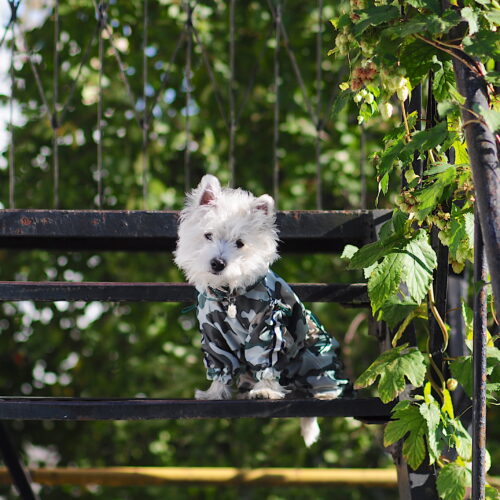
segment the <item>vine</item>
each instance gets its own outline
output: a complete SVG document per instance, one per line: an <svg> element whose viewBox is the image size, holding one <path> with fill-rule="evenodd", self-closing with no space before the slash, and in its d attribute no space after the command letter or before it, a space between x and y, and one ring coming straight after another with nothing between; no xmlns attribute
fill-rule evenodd
<svg viewBox="0 0 500 500"><path fill-rule="evenodd" d="M451 393L460 383L468 395L472 395L472 355L451 359L444 356L444 370L438 367L429 348L429 333L426 327L417 329L418 347L404 340L408 327L415 319L428 320L433 316L443 337L443 353L448 343L449 328L436 307L433 289L433 275L439 263L430 242L431 230L448 249L449 262L456 273L461 272L466 264L473 261L474 206L475 195L464 132L462 116L465 100L458 90L452 61L459 61L483 79L489 95L490 108L468 109L475 121L487 126L494 134L500 131L500 104L493 87L500 83L500 74L495 71L494 59L499 52L500 5L497 0L452 0L443 7L441 0L351 0L350 10L331 21L336 31L335 46L329 53L349 59L350 79L340 85L342 92L334 107L336 113L350 98L358 105L358 123L368 122L379 114L383 120L395 120L396 110L400 109L401 121L385 137L383 149L373 156L380 196L388 195L390 177L396 173L405 177L404 185L396 199L392 218L381 227L378 241L360 248L348 245L342 254L350 269L363 269L374 317L387 323L394 332L392 348L382 354L357 380L356 387L363 388L376 384L382 402L392 401L404 391L409 383L416 389L408 400L398 401L385 431L383 443L387 446L403 439L402 454L411 468L415 469L425 462L438 468L437 487L440 497L446 500L462 499L471 481L472 440L453 407ZM487 394L489 403L493 402L500 385L500 350L495 347L496 338L489 335L487 353L488 369ZM415 88L426 83L436 102L436 113L430 112L422 119L414 112L408 112L405 105ZM462 309L467 329L467 346L472 353L472 310L463 302ZM497 490L487 485L486 498L499 498ZM415 171L415 159L422 161L423 169ZM449 161L449 151L454 151L455 161ZM496 319L492 299L491 321Z"/></svg>

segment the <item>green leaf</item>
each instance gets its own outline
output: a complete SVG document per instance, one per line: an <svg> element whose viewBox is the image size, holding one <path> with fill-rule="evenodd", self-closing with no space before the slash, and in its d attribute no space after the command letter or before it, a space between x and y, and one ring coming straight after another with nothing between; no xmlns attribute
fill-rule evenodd
<svg viewBox="0 0 500 500"><path fill-rule="evenodd" d="M405 151L405 144L403 138L400 141L392 145L383 152L380 158L380 162L377 167L378 174L382 177L383 176L391 171L396 160L400 160L409 159L410 155L402 153Z"/></svg>
<svg viewBox="0 0 500 500"><path fill-rule="evenodd" d="M395 295L387 300L381 308L377 319L386 321L391 329L395 329L402 321L418 307L418 304L413 300L408 297L400 298Z"/></svg>
<svg viewBox="0 0 500 500"><path fill-rule="evenodd" d="M375 263L400 244L401 236L397 234L393 234L387 238L379 240L364 246L356 253L352 257L349 265L349 269L359 269L368 267Z"/></svg>
<svg viewBox="0 0 500 500"><path fill-rule="evenodd" d="M487 109L480 107L481 114L485 121L487 125L493 133L497 133L500 129L500 112L492 109Z"/></svg>
<svg viewBox="0 0 500 500"><path fill-rule="evenodd" d="M438 50L430 45L420 40L416 40L412 42L404 45L400 53L400 60L405 61L406 76L410 81L412 87L417 86L423 79L427 77L429 71L435 64L433 61L433 56L438 55Z"/></svg>
<svg viewBox="0 0 500 500"><path fill-rule="evenodd" d="M406 146L405 150L409 153L413 154L415 151L422 152L432 149L444 142L448 136L448 126L446 121L443 121L436 125L436 126L429 129L412 134L411 141Z"/></svg>
<svg viewBox="0 0 500 500"><path fill-rule="evenodd" d="M466 488L470 483L470 473L466 467L454 463L446 465L440 469L436 484L439 495L442 500L459 500L464 499Z"/></svg>
<svg viewBox="0 0 500 500"><path fill-rule="evenodd" d="M472 212L462 213L456 205L452 206L451 220L450 239L448 245L450 252L455 257L460 247L466 245L467 249L472 249L474 240L473 238L474 228L474 216Z"/></svg>
<svg viewBox="0 0 500 500"><path fill-rule="evenodd" d="M479 27L478 20L478 16L474 10L470 7L466 7L460 10L460 12L464 20L468 23L469 27L469 35L472 35L477 32Z"/></svg>
<svg viewBox="0 0 500 500"><path fill-rule="evenodd" d="M434 182L430 185L423 187L415 196L419 204L418 205L417 219L422 220L430 214L442 200L448 197L448 191L455 181L456 175L456 168L450 168L435 176Z"/></svg>
<svg viewBox="0 0 500 500"><path fill-rule="evenodd" d="M453 442L457 452L460 457L465 461L470 461L472 457L472 439L470 435L463 425L459 418L456 418L449 421L451 429L449 429L453 437Z"/></svg>
<svg viewBox="0 0 500 500"><path fill-rule="evenodd" d="M485 491L485 499L488 500L499 500L500 498L500 492L494 487L490 485L486 484Z"/></svg>
<svg viewBox="0 0 500 500"><path fill-rule="evenodd" d="M390 253L384 259L381 264L377 266L371 274L368 283L368 292L371 303L373 314L390 298L396 293L400 286L405 269L406 255L399 253Z"/></svg>
<svg viewBox="0 0 500 500"><path fill-rule="evenodd" d="M411 297L419 304L426 296L433 279L433 271L437 265L437 258L435 252L428 241L428 236L426 230L420 230L415 238L410 241L404 248L404 252L408 257L405 262L404 279Z"/></svg>
<svg viewBox="0 0 500 500"><path fill-rule="evenodd" d="M441 102L451 97L450 93L451 89L455 89L455 79L452 62L450 61L444 61L440 69L436 70L434 74L433 87L433 93L436 99Z"/></svg>
<svg viewBox="0 0 500 500"><path fill-rule="evenodd" d="M449 366L453 376L462 386L467 395L472 396L473 388L473 381L472 360L472 356L465 356L457 359L451 362Z"/></svg>
<svg viewBox="0 0 500 500"><path fill-rule="evenodd" d="M398 407L397 405L393 412L392 419L387 425L384 434L384 446L388 446L405 437L406 436L403 446L403 456L414 470L418 468L425 458L426 454L425 438L427 431L426 420L422 415L418 406L410 404Z"/></svg>
<svg viewBox="0 0 500 500"><path fill-rule="evenodd" d="M500 24L500 10L490 10L486 11L481 12L488 21L494 25L499 26Z"/></svg>
<svg viewBox="0 0 500 500"><path fill-rule="evenodd" d="M357 11L360 16L360 20L355 24L354 33L358 36L371 26L376 26L399 17L400 13L399 9L397 7L390 5L383 5L377 6L368 9Z"/></svg>
<svg viewBox="0 0 500 500"><path fill-rule="evenodd" d="M486 59L493 58L493 59L498 57L500 53L500 41L498 35L498 33L486 30L481 30L472 36L468 36L463 39L464 50L470 55Z"/></svg>
<svg viewBox="0 0 500 500"><path fill-rule="evenodd" d="M440 0L407 0L407 3L412 6L416 8L420 8L429 10L434 12L438 14L441 14L441 5L439 1Z"/></svg>
<svg viewBox="0 0 500 500"><path fill-rule="evenodd" d="M338 93L335 98L330 112L332 119L335 119L339 113L343 110L347 103L351 100L352 91L343 91Z"/></svg>
<svg viewBox="0 0 500 500"><path fill-rule="evenodd" d="M488 82L496 86L500 85L500 72L498 71L489 71L485 77Z"/></svg>
<svg viewBox="0 0 500 500"><path fill-rule="evenodd" d="M356 381L355 388L361 388L366 387L374 383L378 376L380 377L378 387L380 397L383 402L387 402L391 401L406 388L406 379L415 386L421 386L425 378L426 368L426 363L423 354L416 348L408 348L408 343L387 351L381 354Z"/></svg>
<svg viewBox="0 0 500 500"><path fill-rule="evenodd" d="M439 459L440 454L437 435L441 417L441 413L438 405L435 401L431 401L428 403L422 403L420 406L420 412L425 421L427 429L426 430L426 438L429 454L429 462L431 465Z"/></svg>
<svg viewBox="0 0 500 500"><path fill-rule="evenodd" d="M353 256L355 253L359 251L359 248L353 245L347 244L344 248L341 258L342 259L350 260Z"/></svg>

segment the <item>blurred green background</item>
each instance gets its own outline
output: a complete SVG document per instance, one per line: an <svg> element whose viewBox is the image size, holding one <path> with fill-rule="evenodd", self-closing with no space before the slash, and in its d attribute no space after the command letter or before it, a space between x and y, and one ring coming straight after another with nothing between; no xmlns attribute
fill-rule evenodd
<svg viewBox="0 0 500 500"><path fill-rule="evenodd" d="M226 114L228 107L229 48L228 1L198 1L194 10L194 23L205 48L194 42L190 85L185 78L186 49L182 46L166 85L153 109L148 142L149 189L147 200L142 197L142 134L112 51L118 48L139 115L143 108L143 2L107 2L113 42L105 35L103 75L103 209L136 209L175 210L182 208L185 188L186 114L190 124L190 186L194 186L204 173L211 173L228 183L228 129L216 103L218 93ZM206 386L194 313L183 314L178 304L52 303L17 302L0 305L0 393L7 395L48 396L191 398L195 388ZM385 467L393 464L382 448L382 427L365 425L353 419L321 419L322 439L310 449L303 447L298 419L220 420L200 421L100 422L13 422L9 427L26 463L33 466L220 466L243 467ZM60 209L97 209L97 121L99 65L94 5L88 0L68 0L60 4L59 102L65 103L88 45L90 50L58 134L60 169ZM15 208L49 208L53 207L52 131L24 49L31 50L47 100L53 103L54 35L53 2L31 0L22 3L16 38L14 105ZM243 101L235 142L236 185L258 193L273 193L274 23L266 1L238 2L235 14L236 46L234 91L238 108ZM332 104L349 70L348 61L326 56L335 36L328 19L346 10L346 1L325 2L322 27L321 82L323 130L321 136L322 196L324 209L353 209L362 206L361 165L366 171L366 207L375 208L376 176L367 158L381 147L383 135L395 123L376 120L365 124L363 143L353 103L332 114ZM135 281L183 281L169 253L85 253L23 252L0 250L0 280ZM280 157L279 209L316 209L316 125L312 122L285 46L280 47ZM44 487L40 496L45 499L79 498L122 499L198 498L209 499L332 499L332 488L252 488L187 486L120 488ZM315 304L311 307L341 344L347 372L353 380L377 357L378 344L368 333L368 311L344 308L333 304ZM187 18L181 1L149 0L146 95L149 107ZM282 16L309 96L315 106L318 15L316 2L285 1ZM361 274L346 271L338 255L286 256L274 268L290 282L362 282ZM397 499L397 490L360 488L335 488L336 499ZM0 173L0 208L9 208L8 136L4 129ZM3 118L8 116L10 85L8 63L11 40L8 35L1 54L4 67L1 101ZM499 474L497 445L500 434L495 412L490 410L488 427L494 474ZM217 94L203 60L205 50L220 88ZM16 498L9 487L0 486L0 498ZM390 207L392 194L378 206ZM193 98L186 107L188 84Z"/></svg>

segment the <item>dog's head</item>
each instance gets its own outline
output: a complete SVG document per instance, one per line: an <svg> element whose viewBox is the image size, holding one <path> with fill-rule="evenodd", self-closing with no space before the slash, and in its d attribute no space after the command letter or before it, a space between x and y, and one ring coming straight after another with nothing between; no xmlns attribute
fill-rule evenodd
<svg viewBox="0 0 500 500"><path fill-rule="evenodd" d="M221 188L218 178L210 175L205 175L198 186L187 196L185 208L181 213L179 226L177 248L175 252L175 262L184 272L188 280L200 290L205 290L208 286L216 288L228 287L232 290L250 286L267 273L270 265L278 258L277 249L277 234L275 223L274 200L268 195L263 195L257 198L250 193L240 189Z"/></svg>

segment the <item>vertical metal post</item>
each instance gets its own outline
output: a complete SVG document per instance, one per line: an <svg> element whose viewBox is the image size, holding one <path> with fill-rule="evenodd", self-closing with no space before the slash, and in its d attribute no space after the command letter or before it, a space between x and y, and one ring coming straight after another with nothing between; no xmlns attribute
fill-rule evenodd
<svg viewBox="0 0 500 500"><path fill-rule="evenodd" d="M0 451L4 461L11 475L14 485L15 485L22 500L39 500L38 495L33 492L31 484L31 479L28 471L23 466L11 441L4 424L0 421Z"/></svg>
<svg viewBox="0 0 500 500"><path fill-rule="evenodd" d="M143 42L142 46L143 54L143 103L144 107L142 115L142 167L143 201L143 208L146 210L148 206L149 163L148 150L149 128L149 120L147 110L147 96L148 74L147 54L146 53L148 41L148 0L144 0L143 7L143 26Z"/></svg>
<svg viewBox="0 0 500 500"><path fill-rule="evenodd" d="M12 38L11 43L10 80L11 78L11 91L9 99L9 129L10 135L9 158L9 206L11 209L15 208L15 173L14 140L14 131L13 114L14 116L13 108L15 84L14 66L15 48L15 31L14 33L15 19L14 19L12 19L11 34ZM13 18L14 18L15 14L13 10Z"/></svg>
<svg viewBox="0 0 500 500"><path fill-rule="evenodd" d="M236 116L234 90L235 84L235 0L230 0L229 9L230 41L229 39L229 63L230 69L229 94L229 156L228 160L230 176L230 186L234 188L235 182L235 161L234 152L236 128Z"/></svg>
<svg viewBox="0 0 500 500"><path fill-rule="evenodd" d="M102 83L104 52L104 46L102 33L104 26L104 8L103 1L100 1L98 5L98 52L99 62L98 85L99 92L98 99L97 122L98 139L97 146L97 205L100 210L103 205L103 188L102 184L103 172L103 146L102 148L103 132L102 120L103 114L103 88Z"/></svg>
<svg viewBox="0 0 500 500"><path fill-rule="evenodd" d="M316 133L315 144L316 166L316 206L317 210L322 210L323 206L322 193L322 176L321 153L321 135L323 127L321 112L321 89L322 69L321 65L322 61L322 43L323 21L323 0L318 0L318 29L316 41Z"/></svg>
<svg viewBox="0 0 500 500"><path fill-rule="evenodd" d="M59 208L60 204L59 193L59 179L60 181L59 164L58 135L59 123L58 110L59 88L59 46L60 30L59 7L59 0L56 0L54 6L54 31L53 80L53 102L52 123L51 123L53 131L52 143L53 151L53 180L54 198L53 202L55 208Z"/></svg>
<svg viewBox="0 0 500 500"><path fill-rule="evenodd" d="M185 190L188 191L191 187L191 174L190 151L191 136L190 121L191 95L191 78L192 56L192 8L189 0L186 3L186 12L187 16L186 25L186 35L187 39L186 48L186 59L184 83L186 87L186 104L185 127L185 140L184 163L185 185Z"/></svg>
<svg viewBox="0 0 500 500"><path fill-rule="evenodd" d="M472 437L473 441L472 462L472 500L484 500L485 496L486 422L486 355L487 333L486 323L487 317L486 291L485 282L487 278L487 272L484 246L477 205L476 204L475 221L474 246L474 283L478 288L474 298L474 322L473 345L473 427Z"/></svg>
<svg viewBox="0 0 500 500"><path fill-rule="evenodd" d="M360 126L360 181L361 185L360 202L360 209L367 209L367 196L366 173L366 131L363 122Z"/></svg>
<svg viewBox="0 0 500 500"><path fill-rule="evenodd" d="M280 165L279 152L279 123L280 117L279 113L280 109L279 89L280 85L280 66L279 55L281 40L281 30L280 26L281 22L281 0L276 0L275 33L274 69L274 89L275 93L273 133L273 155L274 159L273 172L273 193L276 206L278 206L279 200Z"/></svg>

